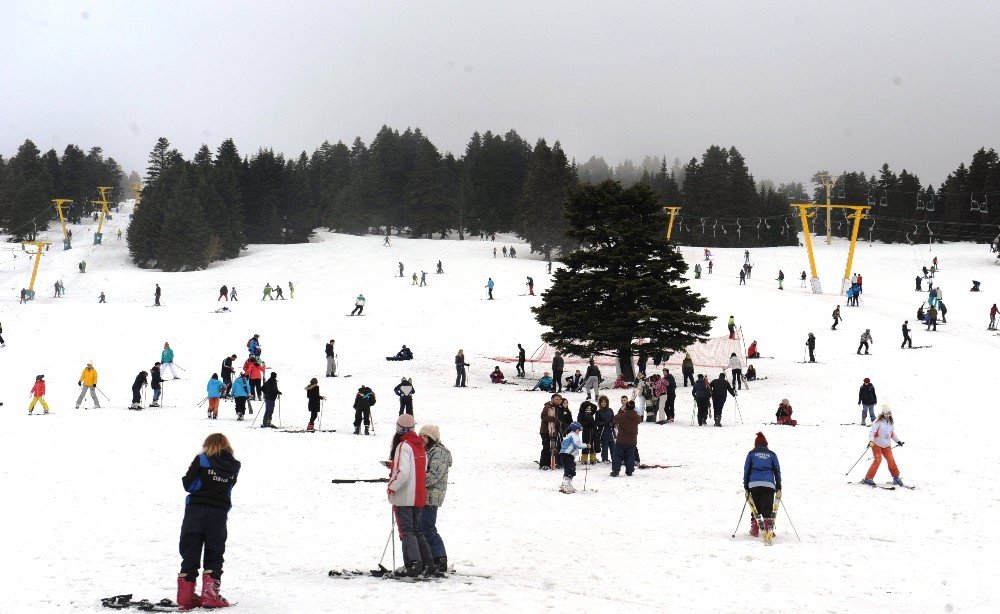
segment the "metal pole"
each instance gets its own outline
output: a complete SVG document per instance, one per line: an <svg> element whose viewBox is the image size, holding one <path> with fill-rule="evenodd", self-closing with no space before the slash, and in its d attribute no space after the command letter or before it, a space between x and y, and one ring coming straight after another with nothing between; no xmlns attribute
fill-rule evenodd
<svg viewBox="0 0 1000 614"><path fill-rule="evenodd" d="M742 518L745 512L747 505L747 500L745 497L744 504L744 505L742 509L737 526L734 530L734 533L732 534L732 538L735 538L736 533L742 521Z"/></svg>
<svg viewBox="0 0 1000 614"><path fill-rule="evenodd" d="M832 183L829 177L826 177L824 183L826 194L826 244L829 245L832 243L831 216L830 190L832 186Z"/></svg>
<svg viewBox="0 0 1000 614"><path fill-rule="evenodd" d="M97 391L101 393L101 395L105 397L106 400L110 402L110 398L105 395L101 389L95 385L94 387Z"/></svg>
<svg viewBox="0 0 1000 614"><path fill-rule="evenodd" d="M785 505L782 499L779 498L782 508L785 512L790 525L792 527L795 534L800 544L802 540L796 530Z"/></svg>
<svg viewBox="0 0 1000 614"><path fill-rule="evenodd" d="M390 507L391 523L390 535L392 536L395 532L395 506ZM392 552L392 556L393 572L395 575L396 567L396 550L395 539L393 539ZM787 516L787 510L786 513Z"/></svg>
<svg viewBox="0 0 1000 614"><path fill-rule="evenodd" d="M282 420L281 417L281 398L279 394L278 399L278 406L279 422L279 426L283 426Z"/></svg>
<svg viewBox="0 0 1000 614"><path fill-rule="evenodd" d="M865 450L859 458L845 474L846 477L862 459L863 458L864 458L868 451L870 446L866 446Z"/></svg>
<svg viewBox="0 0 1000 614"><path fill-rule="evenodd" d="M864 216L863 210L868 207L856 207L854 215L854 223L852 229L851 240L844 277L844 283L842 286L842 291L847 289L843 287L850 278L850 274L853 261L854 253L861 220Z"/></svg>

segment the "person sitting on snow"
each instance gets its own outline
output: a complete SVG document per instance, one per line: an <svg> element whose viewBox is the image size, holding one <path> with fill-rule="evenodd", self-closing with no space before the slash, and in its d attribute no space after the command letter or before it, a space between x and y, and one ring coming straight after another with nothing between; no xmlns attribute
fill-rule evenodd
<svg viewBox="0 0 1000 614"><path fill-rule="evenodd" d="M745 376L745 381L755 381L757 378L756 370L752 364L748 366Z"/></svg>
<svg viewBox="0 0 1000 614"><path fill-rule="evenodd" d="M747 350L747 359L753 359L760 358L760 355L757 349L757 341L753 340Z"/></svg>
<svg viewBox="0 0 1000 614"><path fill-rule="evenodd" d="M564 387L567 392L575 392L580 391L583 384L584 379L581 372L578 368L573 375L567 377Z"/></svg>
<svg viewBox="0 0 1000 614"><path fill-rule="evenodd" d="M548 392L554 392L554 384L551 376L549 372L544 372L543 376L536 384L531 390L542 390Z"/></svg>
<svg viewBox="0 0 1000 614"><path fill-rule="evenodd" d="M629 388L629 384L625 381L623 376L619 375L615 381L613 387L615 389L625 389Z"/></svg>
<svg viewBox="0 0 1000 614"><path fill-rule="evenodd" d="M494 370L490 375L491 382L495 384L501 384L505 383L505 376L497 365Z"/></svg>
<svg viewBox="0 0 1000 614"><path fill-rule="evenodd" d="M787 398L782 400L775 415L776 417L777 424L782 425L788 425L795 426L798 422L791 417L793 410Z"/></svg>
<svg viewBox="0 0 1000 614"><path fill-rule="evenodd" d="M391 357L386 357L386 360L391 361L395 361L412 360L413 356L412 351L404 344L399 352L395 356Z"/></svg>

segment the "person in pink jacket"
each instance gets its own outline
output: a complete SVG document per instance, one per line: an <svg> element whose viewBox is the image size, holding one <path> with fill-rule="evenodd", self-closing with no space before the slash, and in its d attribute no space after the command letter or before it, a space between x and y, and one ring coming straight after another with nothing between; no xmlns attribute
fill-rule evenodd
<svg viewBox="0 0 1000 614"><path fill-rule="evenodd" d="M37 375L33 386L30 391L32 396L32 400L29 405L28 412L30 416L36 403L41 403L45 414L49 414L49 407L44 398L43 398L46 392L46 388L44 379L44 375Z"/></svg>
<svg viewBox="0 0 1000 614"><path fill-rule="evenodd" d="M388 499L392 505L400 540L407 575L415 577L425 572L432 573L435 567L429 546L421 530L421 513L427 502L426 481L427 460L424 440L414 432L415 421L412 415L403 413L398 418L389 461L390 477L387 487Z"/></svg>
<svg viewBox="0 0 1000 614"><path fill-rule="evenodd" d="M873 479L880 465L882 458L886 459L890 473L893 478L893 483L899 486L904 485L899 475L899 471L893 457L891 450L893 440L899 447L905 444L899 440L894 431L894 423L891 410L888 405L882 404L882 411L876 420L871 426L869 446L872 450L874 458L862 483L872 486L877 486Z"/></svg>

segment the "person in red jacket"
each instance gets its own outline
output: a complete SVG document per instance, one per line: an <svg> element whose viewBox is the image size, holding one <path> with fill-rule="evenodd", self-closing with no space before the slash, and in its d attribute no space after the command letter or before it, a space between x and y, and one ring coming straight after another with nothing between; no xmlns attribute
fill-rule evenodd
<svg viewBox="0 0 1000 614"><path fill-rule="evenodd" d="M32 400L29 405L28 412L30 416L36 403L40 402L43 408L45 414L49 414L49 407L44 398L43 398L46 392L46 388L44 379L44 375L37 375L33 386L30 391L32 395Z"/></svg>
<svg viewBox="0 0 1000 614"><path fill-rule="evenodd" d="M747 359L753 359L760 358L760 355L757 349L757 341L753 340L747 350Z"/></svg>
<svg viewBox="0 0 1000 614"><path fill-rule="evenodd" d="M390 460L387 464L391 471L387 489L388 498L392 506L402 547L403 557L407 575L415 577L426 571L432 573L435 567L429 546L421 531L421 513L427 502L426 483L427 458L423 439L414 432L415 420L411 414L401 414L398 419L390 453Z"/></svg>
<svg viewBox="0 0 1000 614"><path fill-rule="evenodd" d="M797 424L797 420L793 419L792 416L793 411L788 399L782 399L782 400L776 413L776 423L780 425L789 425L794 426Z"/></svg>
<svg viewBox="0 0 1000 614"><path fill-rule="evenodd" d="M261 387L265 369L263 361L256 357L251 356L244 365L243 372L246 374L250 384L250 400L260 400L262 397Z"/></svg>

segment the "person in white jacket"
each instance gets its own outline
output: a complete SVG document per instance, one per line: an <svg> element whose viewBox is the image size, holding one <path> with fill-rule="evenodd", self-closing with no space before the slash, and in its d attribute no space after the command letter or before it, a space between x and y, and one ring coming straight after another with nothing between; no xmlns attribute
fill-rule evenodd
<svg viewBox="0 0 1000 614"><path fill-rule="evenodd" d="M416 577L425 571L433 573L434 565L429 546L421 531L421 513L427 501L426 479L427 461L424 440L414 432L415 422L411 414L401 414L397 421L396 432L393 439L388 465L390 469L390 477L387 487L388 498L391 503L402 546L402 550L407 576Z"/></svg>
<svg viewBox="0 0 1000 614"><path fill-rule="evenodd" d="M881 413L871 426L869 446L872 450L874 459L861 483L873 486L877 486L873 479L880 465L882 458L886 459L890 473L893 478L893 483L899 486L904 485L899 475L899 471L893 457L891 450L893 440L899 447L905 444L899 440L894 431L894 422L891 409L888 405L883 404Z"/></svg>
<svg viewBox="0 0 1000 614"><path fill-rule="evenodd" d="M742 362L735 352L731 354L728 365L729 369L731 370L733 383L737 385L737 390L742 390L743 373L742 368Z"/></svg>
<svg viewBox="0 0 1000 614"><path fill-rule="evenodd" d="M572 481L576 474L576 458L578 453L589 446L583 443L581 437L582 425L578 422L573 421L569 427L569 431L563 440L560 449L560 456L564 472L564 478L559 491L568 494L576 492L572 484Z"/></svg>

